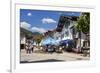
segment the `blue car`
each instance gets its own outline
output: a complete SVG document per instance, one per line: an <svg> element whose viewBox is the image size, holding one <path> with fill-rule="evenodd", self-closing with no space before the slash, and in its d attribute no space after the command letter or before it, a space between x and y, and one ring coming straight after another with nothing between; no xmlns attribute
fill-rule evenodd
<svg viewBox="0 0 100 73"><path fill-rule="evenodd" d="M64 50L67 51L71 52L73 47L74 47L74 43L73 40L67 39L68 40L64 40L60 42L60 45L65 47Z"/></svg>

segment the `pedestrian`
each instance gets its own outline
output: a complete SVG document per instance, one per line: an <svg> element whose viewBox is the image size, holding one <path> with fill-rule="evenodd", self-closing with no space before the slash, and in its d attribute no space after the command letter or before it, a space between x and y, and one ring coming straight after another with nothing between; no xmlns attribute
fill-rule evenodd
<svg viewBox="0 0 100 73"><path fill-rule="evenodd" d="M33 52L33 46L31 42L29 42L29 53Z"/></svg>
<svg viewBox="0 0 100 73"><path fill-rule="evenodd" d="M30 54L32 49L31 48L31 43L29 39L28 44L28 53Z"/></svg>
<svg viewBox="0 0 100 73"><path fill-rule="evenodd" d="M32 50L32 54L34 50L34 46L32 44L32 49L31 47Z"/></svg>
<svg viewBox="0 0 100 73"><path fill-rule="evenodd" d="M29 44L27 39L25 46L26 52L28 55L29 51Z"/></svg>

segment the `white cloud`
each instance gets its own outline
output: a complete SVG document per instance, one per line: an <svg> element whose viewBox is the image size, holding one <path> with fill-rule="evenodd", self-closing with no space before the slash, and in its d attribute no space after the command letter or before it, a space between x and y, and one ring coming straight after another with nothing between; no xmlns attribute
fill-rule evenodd
<svg viewBox="0 0 100 73"><path fill-rule="evenodd" d="M39 32L42 33L46 32L46 30L42 28L34 27L33 28L32 26L31 31L35 32Z"/></svg>
<svg viewBox="0 0 100 73"><path fill-rule="evenodd" d="M19 26L25 29L29 30L33 32L38 32L42 33L46 32L46 30L42 28L34 27L30 26L32 25L28 23L24 21L24 22L19 23L22 24Z"/></svg>
<svg viewBox="0 0 100 73"><path fill-rule="evenodd" d="M44 18L40 21L42 21L42 23L46 24L47 22L47 24L51 23L55 23L57 22L53 19L49 18Z"/></svg>
<svg viewBox="0 0 100 73"><path fill-rule="evenodd" d="M20 25L22 28L29 29L31 26L32 25L26 22L21 22Z"/></svg>
<svg viewBox="0 0 100 73"><path fill-rule="evenodd" d="M27 13L27 16L32 16L32 14L31 13Z"/></svg>

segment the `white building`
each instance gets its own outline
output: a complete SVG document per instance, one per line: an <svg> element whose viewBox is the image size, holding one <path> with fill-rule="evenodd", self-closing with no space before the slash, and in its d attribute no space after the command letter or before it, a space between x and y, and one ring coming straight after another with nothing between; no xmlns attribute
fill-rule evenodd
<svg viewBox="0 0 100 73"><path fill-rule="evenodd" d="M33 33L30 31L20 27L20 47L21 49L25 49L25 44L27 39L29 39L33 37Z"/></svg>
<svg viewBox="0 0 100 73"><path fill-rule="evenodd" d="M80 45L80 41L79 38L80 36L75 27L76 23L77 25L77 19L80 17L76 16L78 17L74 16L61 16L59 20L59 21L56 31L58 32L54 32L54 38L56 38L58 40L63 40L70 39L75 41L76 43L76 47L77 49ZM81 46L83 46L83 41L84 41L86 37L85 34L84 35L81 31Z"/></svg>

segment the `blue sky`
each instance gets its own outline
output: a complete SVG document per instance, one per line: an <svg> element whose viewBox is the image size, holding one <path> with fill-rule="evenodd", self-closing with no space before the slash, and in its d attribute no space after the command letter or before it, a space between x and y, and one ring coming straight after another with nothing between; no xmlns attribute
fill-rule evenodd
<svg viewBox="0 0 100 73"><path fill-rule="evenodd" d="M21 27L25 28L26 29L31 30L33 32L41 32L41 33L45 32L49 30L55 29L58 24L59 19L62 14L70 16L79 16L80 14L80 12L66 12L56 11L52 11L38 10L34 10L24 9L20 9L20 23Z"/></svg>

